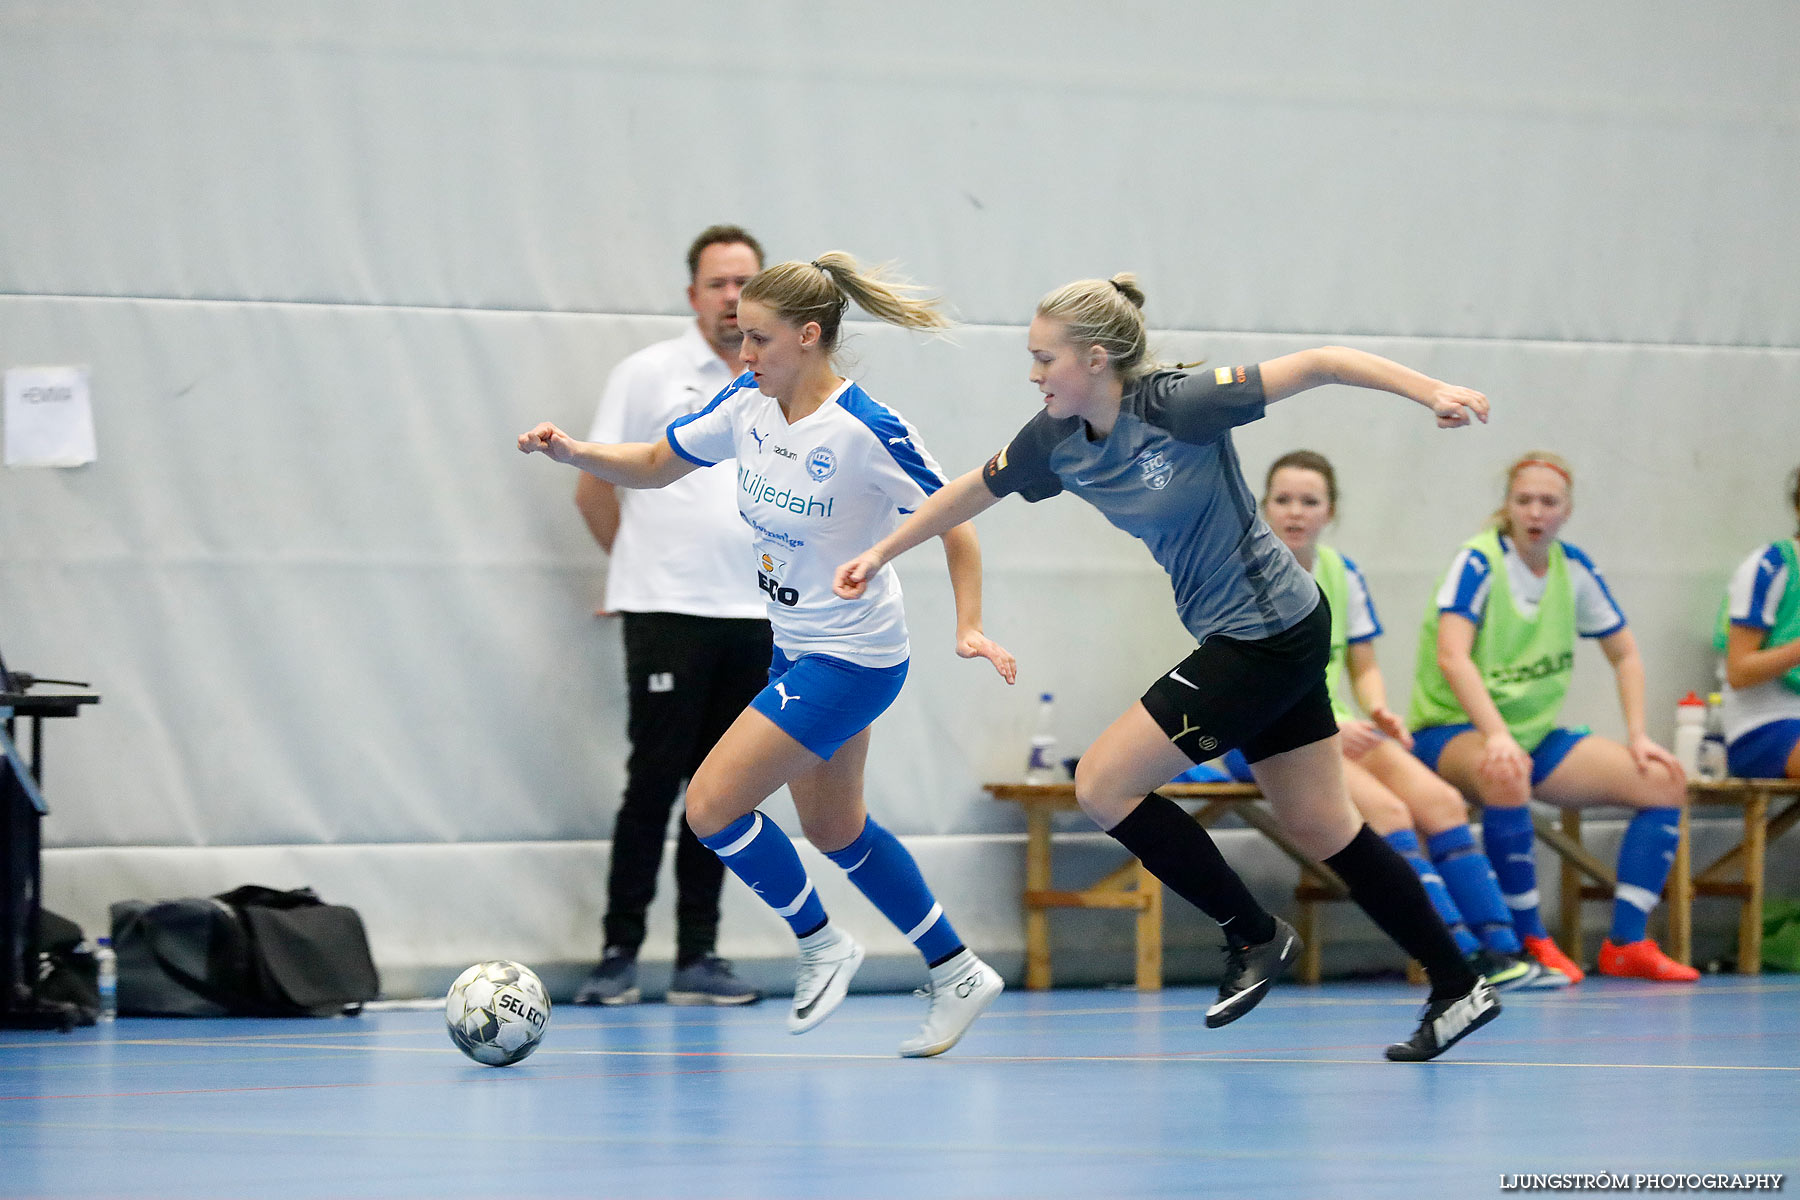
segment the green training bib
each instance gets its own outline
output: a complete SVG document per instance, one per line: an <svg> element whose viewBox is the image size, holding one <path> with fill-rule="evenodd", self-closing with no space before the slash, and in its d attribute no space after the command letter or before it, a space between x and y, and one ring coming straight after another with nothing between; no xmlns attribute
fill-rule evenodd
<svg viewBox="0 0 1800 1200"><path fill-rule="evenodd" d="M1488 601L1470 654L1511 734L1529 754L1553 728L1568 688L1576 638L1574 592L1561 542L1551 545L1545 592L1534 619L1523 616L1515 604L1497 531L1490 529L1463 544L1483 554L1490 565L1491 586ZM1437 639L1440 615L1434 601L1421 628L1408 721L1411 729L1470 722L1437 664Z"/></svg>

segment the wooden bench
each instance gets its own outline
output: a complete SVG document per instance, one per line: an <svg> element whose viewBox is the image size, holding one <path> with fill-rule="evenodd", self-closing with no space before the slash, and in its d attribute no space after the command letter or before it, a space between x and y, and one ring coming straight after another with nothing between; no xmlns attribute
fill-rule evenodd
<svg viewBox="0 0 1800 1200"><path fill-rule="evenodd" d="M1688 808L1683 812L1675 858L1664 892L1668 913L1668 954L1679 962L1692 965L1692 903L1695 896L1728 897L1739 900L1738 973L1760 974L1766 846L1800 821L1800 780L1735 778L1718 781L1691 781L1688 786ZM1616 880L1612 870L1581 846L1581 811L1564 809L1556 825L1549 816L1533 813L1539 837L1561 856L1561 931L1564 950L1579 962L1584 958L1579 906L1583 900L1612 899ZM1736 845L1703 869L1694 871L1691 857L1690 816L1699 810L1741 809L1743 833ZM1788 801L1776 811L1780 797Z"/></svg>
<svg viewBox="0 0 1800 1200"><path fill-rule="evenodd" d="M998 800L1020 804L1026 818L1026 875L1023 902L1026 925L1026 987L1035 990L1050 988L1052 980L1048 922L1048 910L1061 908L1125 910L1136 913L1136 988L1141 991L1161 990L1163 974L1163 898L1161 882L1134 857L1086 888L1058 889L1052 886L1052 819L1057 812L1077 809L1072 782L1046 784L990 783L983 788ZM1156 790L1175 801L1200 801L1192 816L1204 828L1233 813L1266 837L1300 868L1301 878L1295 893L1298 915L1295 925L1305 945L1294 974L1303 982L1319 981L1321 948L1317 904L1349 898L1346 887L1330 868L1306 855L1278 825L1255 784L1222 782L1171 784Z"/></svg>

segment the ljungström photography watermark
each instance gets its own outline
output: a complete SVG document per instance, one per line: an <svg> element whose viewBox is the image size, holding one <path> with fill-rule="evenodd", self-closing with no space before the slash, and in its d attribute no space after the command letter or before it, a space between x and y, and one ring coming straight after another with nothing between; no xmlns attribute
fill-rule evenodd
<svg viewBox="0 0 1800 1200"><path fill-rule="evenodd" d="M1639 1173L1597 1172L1556 1172L1552 1173L1503 1173L1500 1177L1500 1190L1506 1192L1606 1191L1671 1192L1783 1191L1785 1175L1780 1173L1720 1172L1661 1172Z"/></svg>

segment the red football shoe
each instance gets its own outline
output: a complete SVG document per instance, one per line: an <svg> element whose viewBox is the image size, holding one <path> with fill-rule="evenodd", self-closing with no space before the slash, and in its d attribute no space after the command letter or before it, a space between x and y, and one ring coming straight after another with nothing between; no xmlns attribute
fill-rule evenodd
<svg viewBox="0 0 1800 1200"><path fill-rule="evenodd" d="M1679 963L1667 956L1652 939L1646 938L1639 941L1617 946L1609 940L1604 941L1599 954L1598 969L1601 974L1614 977L1637 978L1666 982L1691 982L1699 979L1701 973L1696 969Z"/></svg>
<svg viewBox="0 0 1800 1200"><path fill-rule="evenodd" d="M1580 983L1585 977L1585 972L1571 959L1547 936L1522 936L1521 940L1526 950L1546 969L1557 971L1567 976L1571 983Z"/></svg>

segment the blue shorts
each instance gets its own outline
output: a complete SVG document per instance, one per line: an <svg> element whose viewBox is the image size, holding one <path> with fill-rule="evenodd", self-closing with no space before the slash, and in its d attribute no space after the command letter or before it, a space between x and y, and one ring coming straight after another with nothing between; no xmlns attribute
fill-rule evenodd
<svg viewBox="0 0 1800 1200"><path fill-rule="evenodd" d="M1779 719L1755 728L1729 743L1727 752L1728 770L1733 777L1778 779L1786 776L1787 764L1796 744L1800 744L1800 719Z"/></svg>
<svg viewBox="0 0 1800 1200"><path fill-rule="evenodd" d="M1585 726L1572 728L1553 728L1530 754L1533 765L1531 784L1536 786L1552 773L1578 742L1592 732ZM1413 731L1414 743L1413 752L1426 766L1435 771L1444 748L1454 737L1474 729L1474 725L1465 723L1421 728Z"/></svg>
<svg viewBox="0 0 1800 1200"><path fill-rule="evenodd" d="M890 667L865 667L823 654L805 654L797 661L789 660L777 647L772 654L768 685L753 698L750 707L768 717L784 732L822 759L830 759L840 746L873 723L897 698L909 670L907 661Z"/></svg>

